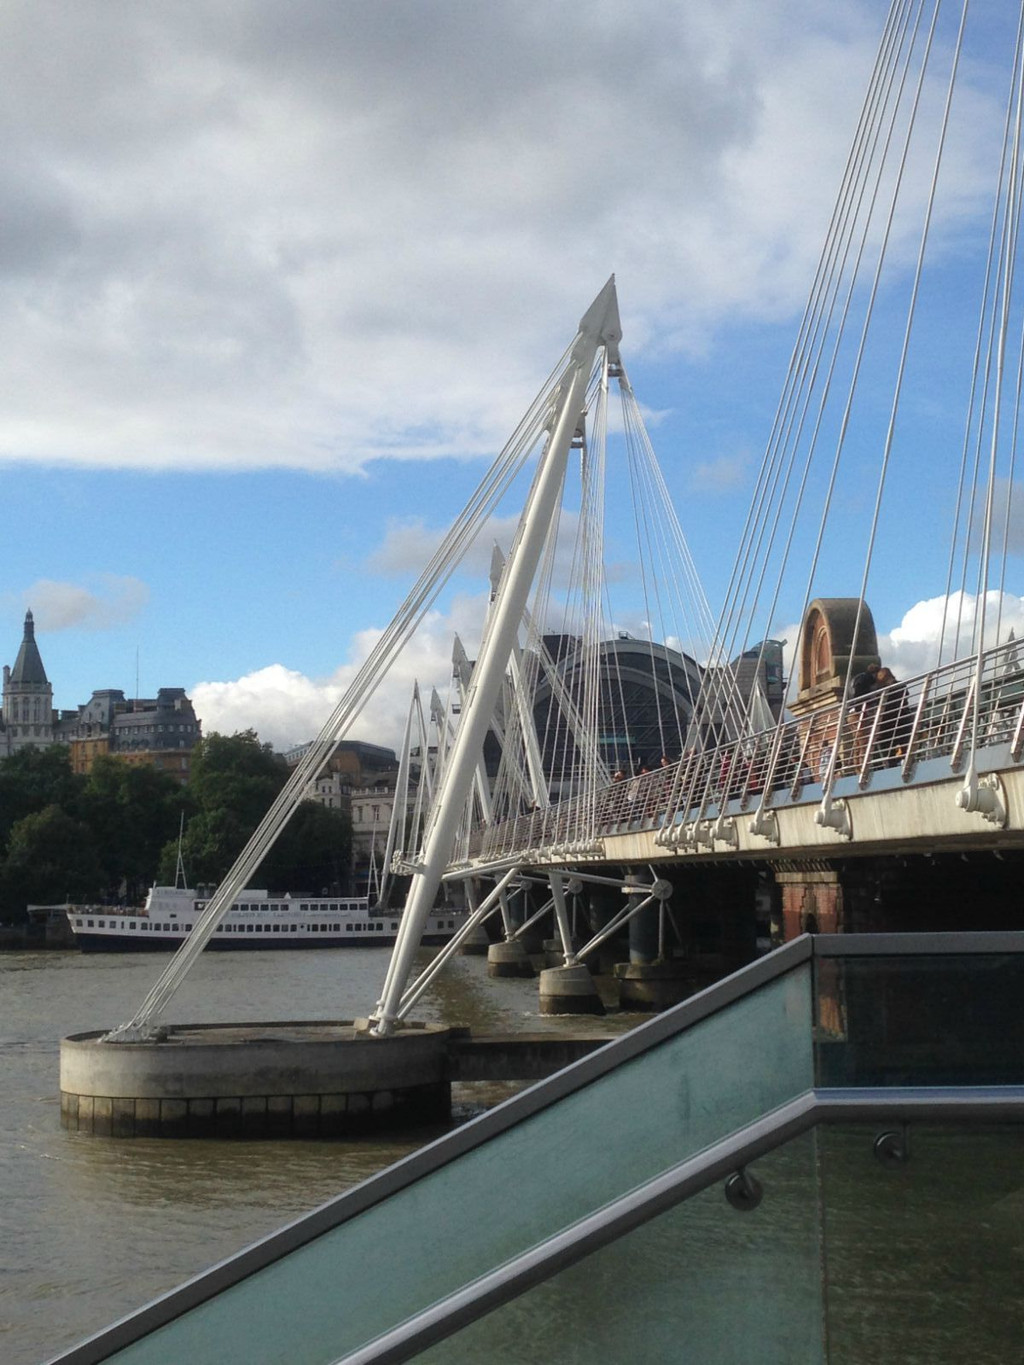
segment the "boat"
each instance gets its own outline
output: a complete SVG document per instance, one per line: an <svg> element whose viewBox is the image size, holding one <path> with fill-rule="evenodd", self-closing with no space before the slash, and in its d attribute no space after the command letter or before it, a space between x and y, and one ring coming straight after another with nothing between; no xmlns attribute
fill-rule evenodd
<svg viewBox="0 0 1024 1365"><path fill-rule="evenodd" d="M243 889L205 946L212 950L305 949L394 945L401 914L363 898L297 896L272 894L265 890ZM178 948L198 923L210 900L184 885L151 887L142 907L68 906L67 917L76 944L85 952L168 951ZM447 943L467 918L467 913L443 906L430 913L422 941L428 946Z"/></svg>

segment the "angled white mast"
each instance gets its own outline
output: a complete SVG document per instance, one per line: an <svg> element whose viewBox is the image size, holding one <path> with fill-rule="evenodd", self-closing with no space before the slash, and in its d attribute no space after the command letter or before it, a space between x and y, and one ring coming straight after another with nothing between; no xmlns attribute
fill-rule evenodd
<svg viewBox="0 0 1024 1365"><path fill-rule="evenodd" d="M492 719L527 601L560 500L571 446L583 412L589 380L599 347L604 347L617 362L621 332L614 282L611 278L583 317L548 418L549 436L541 456L472 678L452 750L438 787L421 864L414 875L395 946L388 984L375 1012L375 1031L380 1037L391 1033L398 1017L401 998L462 817L486 731Z"/></svg>

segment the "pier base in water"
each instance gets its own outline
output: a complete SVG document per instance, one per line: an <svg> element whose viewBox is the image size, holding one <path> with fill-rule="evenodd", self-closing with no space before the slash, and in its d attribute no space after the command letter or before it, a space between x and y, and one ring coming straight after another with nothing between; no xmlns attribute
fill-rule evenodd
<svg viewBox="0 0 1024 1365"><path fill-rule="evenodd" d="M695 992L693 973L678 962L665 961L649 963L624 963L615 965L615 973L619 986L619 1002L622 1010L641 1011L660 1011L679 1003Z"/></svg>
<svg viewBox="0 0 1024 1365"><path fill-rule="evenodd" d="M604 1007L589 970L585 965L579 963L571 966L565 965L542 970L539 979L539 1007L541 1015L583 1014L604 1015Z"/></svg>
<svg viewBox="0 0 1024 1365"><path fill-rule="evenodd" d="M350 1021L171 1026L164 1040L140 1043L102 1042L100 1033L77 1034L62 1040L60 1076L62 1125L66 1128L109 1136L331 1137L447 1121L452 1113L446 1029L415 1024L386 1039L371 1038Z"/></svg>
<svg viewBox="0 0 1024 1365"><path fill-rule="evenodd" d="M487 973L490 978L518 978L535 976L534 969L525 947L517 940L500 942L491 944L487 953Z"/></svg>

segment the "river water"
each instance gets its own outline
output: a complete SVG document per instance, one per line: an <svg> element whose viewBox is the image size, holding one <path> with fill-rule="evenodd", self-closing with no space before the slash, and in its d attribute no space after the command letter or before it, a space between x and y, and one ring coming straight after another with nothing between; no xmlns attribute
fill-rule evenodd
<svg viewBox="0 0 1024 1365"><path fill-rule="evenodd" d="M403 1141L261 1142L115 1140L68 1133L60 1127L58 1082L59 1040L68 1033L110 1027L132 1016L166 960L149 956L41 952L0 954L0 1361L5 1365L34 1365L404 1155L432 1133ZM167 1011L168 1022L226 1022L250 1019L344 1019L366 1014L379 994L390 949L206 954L199 960ZM488 979L483 957L456 958L417 1006L416 1018L486 1031L580 1028L581 1020L542 1019L537 1013L536 981ZM502 1097L503 1089L466 1087L456 1095L465 1112ZM585 1025L610 1034L622 1030L627 1019L614 1016Z"/></svg>

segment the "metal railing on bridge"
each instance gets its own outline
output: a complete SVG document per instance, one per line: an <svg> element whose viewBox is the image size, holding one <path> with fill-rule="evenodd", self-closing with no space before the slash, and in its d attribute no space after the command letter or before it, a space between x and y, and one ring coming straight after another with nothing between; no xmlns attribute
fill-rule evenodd
<svg viewBox="0 0 1024 1365"><path fill-rule="evenodd" d="M839 777L855 777L858 791L868 790L874 773L897 768L905 785L913 783L922 760L948 757L950 773L961 772L970 748L1008 745L1012 763L1019 763L1024 745L1024 666L1018 660L1019 642L1011 641L984 653L979 670L977 657L968 657L903 682L809 712L762 732L684 754L673 763L614 782L594 795L569 797L543 810L534 810L476 831L470 842L470 856L490 860L542 853L581 857L601 852L596 840L625 830L655 829L657 843L678 845L701 820L763 807L775 808L824 793Z"/></svg>

